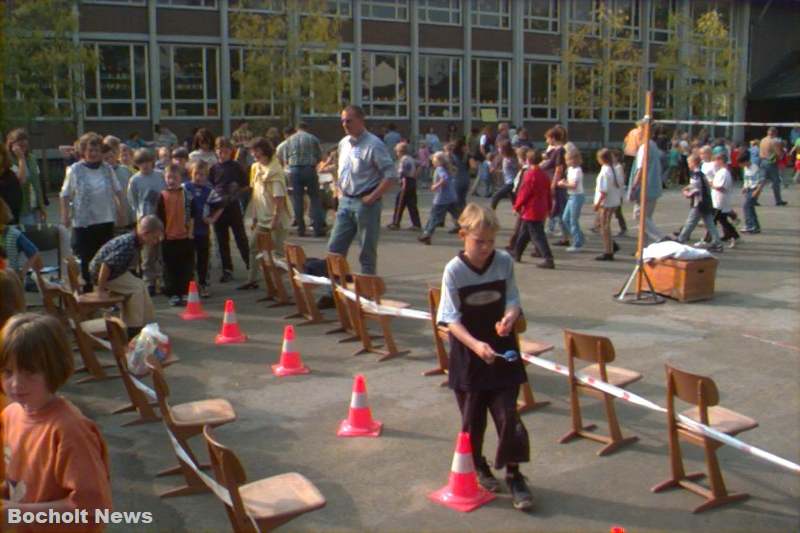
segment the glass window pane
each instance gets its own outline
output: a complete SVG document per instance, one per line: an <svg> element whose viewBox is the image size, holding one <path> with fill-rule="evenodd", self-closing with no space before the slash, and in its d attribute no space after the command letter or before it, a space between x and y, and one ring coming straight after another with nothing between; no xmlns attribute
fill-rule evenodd
<svg viewBox="0 0 800 533"><path fill-rule="evenodd" d="M204 79L203 74L203 52L202 48L174 48L174 55L175 87L175 99L202 99Z"/></svg>
<svg viewBox="0 0 800 533"><path fill-rule="evenodd" d="M132 116L132 103L104 103L102 106L102 112L103 116L110 117L125 117Z"/></svg>
<svg viewBox="0 0 800 533"><path fill-rule="evenodd" d="M175 103L176 112L176 116L180 117L183 116L204 116L204 105L201 103Z"/></svg>
<svg viewBox="0 0 800 533"><path fill-rule="evenodd" d="M217 48L206 48L206 69L207 91L207 97L214 100L217 96Z"/></svg>
<svg viewBox="0 0 800 533"><path fill-rule="evenodd" d="M161 95L162 99L172 99L172 92L171 69L172 60L169 47L161 46L159 50L160 61L159 59L161 78Z"/></svg>
<svg viewBox="0 0 800 533"><path fill-rule="evenodd" d="M134 66L135 94L135 98L146 99L148 94L147 81L147 72L146 51L144 46L134 46Z"/></svg>
<svg viewBox="0 0 800 533"><path fill-rule="evenodd" d="M130 59L130 47L126 46L105 45L99 47L100 53L100 59L99 63L100 71L100 94L101 98L110 99L115 99L132 98L132 77Z"/></svg>
<svg viewBox="0 0 800 533"><path fill-rule="evenodd" d="M147 104L145 103L138 103L135 105L136 115L136 116L143 117L149 116L148 115L147 108Z"/></svg>

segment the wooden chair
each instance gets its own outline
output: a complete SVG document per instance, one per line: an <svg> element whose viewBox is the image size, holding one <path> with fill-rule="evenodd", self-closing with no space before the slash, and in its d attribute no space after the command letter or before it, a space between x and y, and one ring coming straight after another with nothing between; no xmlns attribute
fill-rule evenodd
<svg viewBox="0 0 800 533"><path fill-rule="evenodd" d="M161 364L151 356L145 361L151 373L161 415L167 429L183 448L193 463L203 469L209 469L211 465L198 463L188 443L188 439L201 433L206 425L214 427L235 421L237 416L231 404L226 399L210 399L191 402L170 406L169 401L170 389L164 377ZM189 495L206 492L210 490L192 468L176 455L179 465L158 472L157 477L179 474L183 474L186 483L181 486L159 493L160 498Z"/></svg>
<svg viewBox="0 0 800 533"><path fill-rule="evenodd" d="M286 258L289 268L289 278L293 290L295 303L298 312L286 316L285 319L300 318L305 318L304 321L298 324L299 326L331 322L323 317L317 306L314 297L314 290L318 285L299 281L296 277L297 272L302 274L306 260L305 254L301 246L286 242L285 247Z"/></svg>
<svg viewBox="0 0 800 533"><path fill-rule="evenodd" d="M68 326L73 332L79 353L85 366L76 369L76 372L88 372L88 376L77 380L79 384L110 379L119 378L120 374L109 374L103 369L113 367L114 365L100 362L95 353L95 348L107 349L111 347L99 337L107 335L104 319L84 320L85 316L80 307L74 293L61 289L61 297L66 313Z"/></svg>
<svg viewBox="0 0 800 533"><path fill-rule="evenodd" d="M585 438L607 444L596 453L603 456L614 452L623 446L638 441L638 436L623 438L614 407L614 397L589 385L581 383L574 377L577 370L595 379L622 388L641 379L643 375L635 371L608 365L616 359L613 345L609 338L584 334L569 330L563 330L568 359L570 398L572 429L558 441L563 444L579 437ZM590 432L597 427L593 424L583 426L579 396L580 392L603 400L611 436L600 435ZM593 364L576 370L575 364L576 358Z"/></svg>
<svg viewBox="0 0 800 533"><path fill-rule="evenodd" d="M266 232L257 232L257 246L261 256L260 263L261 269L265 284L266 296L258 301L262 301L271 300L275 302L268 307L277 307L291 304L290 299L284 284L283 279L284 270L276 264L274 257L274 244L270 233Z"/></svg>
<svg viewBox="0 0 800 533"><path fill-rule="evenodd" d="M160 421L161 417L155 412L154 407L158 405L157 401L148 398L145 393L135 386L128 369L126 354L126 349L128 342L127 329L124 323L118 318L107 317L105 321L112 351L124 386L128 395L130 403L113 411L112 414L135 412L139 415L136 419L122 424L123 427Z"/></svg>
<svg viewBox="0 0 800 533"><path fill-rule="evenodd" d="M68 256L63 260L67 276L68 287L73 293L80 294L83 292L83 286L80 282L80 268L74 256Z"/></svg>
<svg viewBox="0 0 800 533"><path fill-rule="evenodd" d="M231 504L223 502L234 533L247 533L259 531L270 531L305 513L319 509L326 505L326 499L311 482L299 473L286 473L247 483L246 474L238 458L233 451L219 442L212 433L210 426L206 426L203 431L216 480L226 488L230 496Z"/></svg>
<svg viewBox="0 0 800 533"><path fill-rule="evenodd" d="M671 474L670 478L652 488L653 493L680 486L705 498L705 502L692 511L698 513L722 505L747 499L750 495L743 493L729 493L726 488L715 451L724 444L705 436L677 420L674 397L695 406L680 414L728 435L733 436L758 426L757 421L718 405L719 401L719 392L712 378L692 374L665 364L667 383L667 417ZM710 490L694 482L707 474L700 472L685 474L679 439L681 438L692 444L702 447L705 454Z"/></svg>
<svg viewBox="0 0 800 533"><path fill-rule="evenodd" d="M449 340L449 331L447 326L438 324L436 318L441 296L441 289L437 287L429 287L428 294L428 305L431 318L430 322L433 334L434 345L437 361L437 367L433 369L423 372L424 376L444 375L448 373L449 357L445 343ZM444 386L448 383L445 381L440 385Z"/></svg>
<svg viewBox="0 0 800 533"><path fill-rule="evenodd" d="M370 352L383 355L377 361L384 361L391 358L409 353L408 349L400 352L395 342L391 328L391 316L371 312L366 310L361 300L371 300L377 304L397 308L406 308L411 305L405 302L382 298L387 289L381 277L373 275L354 274L354 291L356 295L356 299L352 307L353 311L352 316L362 344L362 348L353 354L357 355ZM367 324L368 320L374 321L380 324L385 345L383 350L379 350L380 346L376 346L371 342L374 338L369 332Z"/></svg>
<svg viewBox="0 0 800 533"><path fill-rule="evenodd" d="M341 287L354 290L354 283L349 279L353 279L346 257L335 253L329 253L326 257L326 261L328 276L331 282L332 295L341 327L326 332L326 334L347 333L347 337L338 341L339 343L357 341L360 337L355 324L356 319L352 316L355 312L355 302L340 293L337 289Z"/></svg>
<svg viewBox="0 0 800 533"><path fill-rule="evenodd" d="M64 318L64 313L61 307L62 291L61 286L50 282L46 280L40 271L34 271L34 278L39 292L42 298L42 304L46 313L57 318L66 325Z"/></svg>

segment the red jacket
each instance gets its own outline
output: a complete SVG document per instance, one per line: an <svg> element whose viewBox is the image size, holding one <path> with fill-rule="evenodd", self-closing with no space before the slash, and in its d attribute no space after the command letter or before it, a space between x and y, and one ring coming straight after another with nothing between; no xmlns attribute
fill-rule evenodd
<svg viewBox="0 0 800 533"><path fill-rule="evenodd" d="M550 180L547 174L537 166L528 170L524 173L522 182L517 193L514 205L514 210L520 214L522 220L529 221L544 221L548 216L552 207L552 198L550 184Z"/></svg>

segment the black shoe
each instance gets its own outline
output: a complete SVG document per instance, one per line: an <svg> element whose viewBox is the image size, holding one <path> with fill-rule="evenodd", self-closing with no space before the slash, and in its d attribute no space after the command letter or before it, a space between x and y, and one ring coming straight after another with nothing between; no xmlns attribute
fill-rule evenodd
<svg viewBox="0 0 800 533"><path fill-rule="evenodd" d="M788 202L786 201L782 201L777 203L776 202L776 206L784 206L788 205Z"/></svg>
<svg viewBox="0 0 800 533"><path fill-rule="evenodd" d="M485 457L481 457L479 462L475 467L479 484L488 491L494 493L499 492L500 488L500 483L494 476L488 463Z"/></svg>
<svg viewBox="0 0 800 533"><path fill-rule="evenodd" d="M399 224L391 223L387 225L386 228L390 230L399 230L400 228Z"/></svg>
<svg viewBox="0 0 800 533"><path fill-rule="evenodd" d="M533 251L530 254L531 257L536 258L541 258L542 256L538 249L534 247Z"/></svg>
<svg viewBox="0 0 800 533"><path fill-rule="evenodd" d="M457 234L460 230L460 228L456 227L448 231L448 234Z"/></svg>
<svg viewBox="0 0 800 533"><path fill-rule="evenodd" d="M316 302L318 309L322 310L326 309L330 309L335 307L335 303L331 295L322 295Z"/></svg>
<svg viewBox="0 0 800 533"><path fill-rule="evenodd" d="M512 503L514 508L523 511L529 511L533 506L533 499L530 491L526 483L526 478L521 473L517 472L511 476L506 476L506 482L512 495Z"/></svg>
<svg viewBox="0 0 800 533"><path fill-rule="evenodd" d="M612 241L613 245L613 252L615 253L619 251L620 249L619 245L615 242L617 241Z"/></svg>
<svg viewBox="0 0 800 533"><path fill-rule="evenodd" d="M233 276L231 271L223 271L223 273L219 281L221 283L226 283L233 280Z"/></svg>
<svg viewBox="0 0 800 533"><path fill-rule="evenodd" d="M431 237L423 234L419 238L418 236L418 241L426 245L431 245Z"/></svg>
<svg viewBox="0 0 800 533"><path fill-rule="evenodd" d="M613 261L614 259L614 255L612 254L607 254L605 253L595 257L595 260L600 261Z"/></svg>
<svg viewBox="0 0 800 533"><path fill-rule="evenodd" d="M236 290L244 291L245 290L251 290L258 289L258 284L255 282L249 282L244 284L237 287L236 286Z"/></svg>
<svg viewBox="0 0 800 533"><path fill-rule="evenodd" d="M545 259L544 261L537 264L536 266L537 268L546 269L554 269L555 267L553 259Z"/></svg>

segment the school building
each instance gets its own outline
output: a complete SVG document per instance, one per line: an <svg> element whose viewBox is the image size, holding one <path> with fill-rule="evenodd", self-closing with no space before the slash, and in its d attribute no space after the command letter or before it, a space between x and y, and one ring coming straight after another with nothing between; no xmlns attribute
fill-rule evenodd
<svg viewBox="0 0 800 533"><path fill-rule="evenodd" d="M346 81L341 99L363 106L373 129L393 121L405 135L435 127L441 136L451 122L462 132L483 124L483 120L500 120L527 127L536 141L556 121L567 126L572 140L594 144L602 141L605 126L612 141L619 141L644 111L644 93L648 86L655 90L655 116L663 119L676 87L694 82L679 70L665 80L654 77L660 50L671 36L671 13L694 21L708 10L717 9L730 29L730 45L739 51L740 64L735 101L723 107L710 100L703 109L675 110L679 118L744 119L755 66L763 77L770 75L766 63L778 65L787 42L797 49L797 24L776 34L763 27L764 17L786 21L797 20L798 2L763 0L606 0L607 5L626 14L628 23L616 39L630 39L643 51L636 70L641 90L604 108L599 96L574 107L558 99L556 82L561 75L572 87L593 82L592 59L563 73L561 68L570 33L592 21L599 0L311 0L325 3L330 12L343 18L342 39L336 59ZM269 110L256 117L246 116L232 72L242 67L242 49L230 36L230 14L241 7L239 0L82 0L79 5L80 41L97 49L101 63L93 79L87 80L83 129L124 136L138 130L144 139L152 138L153 124L165 124L182 139L195 127L204 126L219 134L229 134L243 119L270 121ZM341 137L338 115L315 113L311 105L303 118L326 143ZM47 146L70 142L62 127L44 122L41 133ZM771 41L757 65L750 64L755 30ZM284 0L262 0L263 12L281 13L286 8Z"/></svg>

